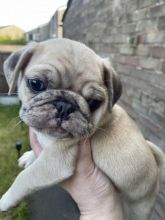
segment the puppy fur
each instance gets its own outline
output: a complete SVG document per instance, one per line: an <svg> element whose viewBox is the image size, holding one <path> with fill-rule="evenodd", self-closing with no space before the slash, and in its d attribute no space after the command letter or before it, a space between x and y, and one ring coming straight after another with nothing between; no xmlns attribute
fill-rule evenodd
<svg viewBox="0 0 165 220"><path fill-rule="evenodd" d="M38 139L43 149L37 160L32 150L21 157L19 161L19 165L25 168L17 177L12 185L9 189L2 197L0 201L0 210L5 211L17 205L23 198L40 189L51 185L60 183L73 175L78 147L79 140L89 137L91 138L92 151L94 160L97 165L112 181L120 194L123 206L124 220L149 220L153 209L156 197L159 191L160 174L164 163L164 156L161 150L151 142L146 141L135 123L119 105L115 104L119 98L122 90L119 78L109 62L96 55L93 51L81 43L65 39L56 39L38 43L33 43L20 50L13 53L4 63L4 71L9 87L10 95L14 90L18 81L18 91L19 97L22 102L22 106L20 110L20 117L27 125L35 129ZM56 118L58 111L54 103L58 100L64 100L75 106L75 111L70 114L68 118L59 124ZM37 94L28 87L28 79L39 79L46 83L47 89ZM89 107L89 100L101 100L101 104L95 111L91 111Z"/></svg>

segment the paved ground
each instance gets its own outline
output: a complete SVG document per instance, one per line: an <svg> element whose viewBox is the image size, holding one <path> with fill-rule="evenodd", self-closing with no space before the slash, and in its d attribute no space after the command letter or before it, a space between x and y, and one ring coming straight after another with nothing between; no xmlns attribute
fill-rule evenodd
<svg viewBox="0 0 165 220"><path fill-rule="evenodd" d="M78 209L76 205L69 195L66 193L61 189L57 187L51 187L51 188L43 190L34 194L30 199L29 205L30 215L30 220L79 220L79 213Z"/></svg>

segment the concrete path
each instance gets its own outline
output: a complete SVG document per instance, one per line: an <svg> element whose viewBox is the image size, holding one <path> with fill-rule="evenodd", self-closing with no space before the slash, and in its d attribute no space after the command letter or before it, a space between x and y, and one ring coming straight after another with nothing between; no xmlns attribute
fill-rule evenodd
<svg viewBox="0 0 165 220"><path fill-rule="evenodd" d="M51 187L51 188L43 190L34 194L30 199L29 204L30 215L30 219L28 220L79 220L79 212L77 207L71 197L60 188L58 187Z"/></svg>

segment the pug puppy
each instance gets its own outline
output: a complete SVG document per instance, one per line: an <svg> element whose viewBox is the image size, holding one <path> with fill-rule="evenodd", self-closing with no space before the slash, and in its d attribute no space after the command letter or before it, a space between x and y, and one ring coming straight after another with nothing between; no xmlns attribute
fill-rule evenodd
<svg viewBox="0 0 165 220"><path fill-rule="evenodd" d="M39 43L33 43L11 54L4 64L4 71L9 87L9 95L13 92L18 81L18 94L22 104L20 111L20 118L29 126L33 128L42 147L42 151L39 157L36 159L33 151L28 152L23 155L19 161L20 166L27 167L17 177L12 185L9 189L2 197L0 201L0 210L5 211L17 205L22 199L35 191L51 185L60 183L73 175L75 167L76 158L78 149L78 142L82 139L90 137L91 141L93 157L96 164L112 181L120 193L123 206L124 220L149 220L159 189L160 174L164 161L164 156L162 152L158 147L151 143L146 141L132 119L128 115L121 107L115 104L121 95L122 89L121 83L118 76L108 61L103 59L97 55L90 49L83 44L66 39L55 39Z"/></svg>

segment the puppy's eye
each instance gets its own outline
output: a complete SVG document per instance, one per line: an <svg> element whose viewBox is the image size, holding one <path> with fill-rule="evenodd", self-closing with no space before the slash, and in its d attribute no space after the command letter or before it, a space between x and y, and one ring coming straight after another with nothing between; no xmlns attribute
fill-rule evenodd
<svg viewBox="0 0 165 220"><path fill-rule="evenodd" d="M94 99L89 98L88 100L87 98L88 105L89 103L89 107L91 111L92 112L93 112L98 109L101 105L103 101L102 100Z"/></svg>
<svg viewBox="0 0 165 220"><path fill-rule="evenodd" d="M47 84L41 80L39 79L28 79L28 81L27 82L30 89L35 92L41 92L46 90L47 86Z"/></svg>

